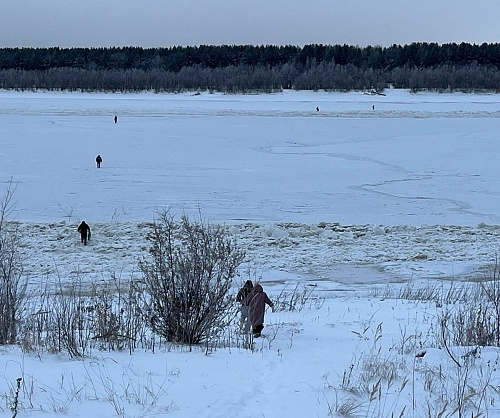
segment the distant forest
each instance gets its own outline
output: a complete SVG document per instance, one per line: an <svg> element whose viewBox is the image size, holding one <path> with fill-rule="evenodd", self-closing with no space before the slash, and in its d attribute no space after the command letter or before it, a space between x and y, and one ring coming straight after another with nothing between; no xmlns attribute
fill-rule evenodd
<svg viewBox="0 0 500 418"><path fill-rule="evenodd" d="M0 48L0 89L29 90L43 89L48 90L130 92L143 91L166 92L203 91L233 93L273 92L285 89L338 91L367 90L379 92L390 86L418 91L485 91L500 92L500 44L462 44L413 43L405 46L395 45L388 47L371 46L363 47L344 45L267 46L235 45L157 48L122 47L112 48Z"/></svg>

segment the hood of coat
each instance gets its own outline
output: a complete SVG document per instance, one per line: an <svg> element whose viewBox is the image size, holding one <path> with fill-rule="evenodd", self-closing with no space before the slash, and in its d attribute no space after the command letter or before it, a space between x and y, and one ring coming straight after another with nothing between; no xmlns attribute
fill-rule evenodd
<svg viewBox="0 0 500 418"><path fill-rule="evenodd" d="M256 284L258 285L255 285L254 290L254 292L263 292L263 289L261 285L260 284Z"/></svg>

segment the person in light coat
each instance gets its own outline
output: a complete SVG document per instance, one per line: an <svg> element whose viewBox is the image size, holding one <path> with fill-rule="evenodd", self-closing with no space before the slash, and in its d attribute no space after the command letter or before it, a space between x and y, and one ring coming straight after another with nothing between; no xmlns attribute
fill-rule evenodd
<svg viewBox="0 0 500 418"><path fill-rule="evenodd" d="M242 288L237 293L236 301L240 303L240 330L245 333L248 333L250 330L250 326L249 305L248 307L249 299L247 298L253 290L253 283L251 280L247 280Z"/></svg>
<svg viewBox="0 0 500 418"><path fill-rule="evenodd" d="M274 313L275 307L274 303L270 300L268 296L263 290L262 286L260 284L256 284L252 292L247 296L250 315L250 320L252 327L252 331L255 338L261 337L261 332L264 327L264 323L266 304L270 306Z"/></svg>

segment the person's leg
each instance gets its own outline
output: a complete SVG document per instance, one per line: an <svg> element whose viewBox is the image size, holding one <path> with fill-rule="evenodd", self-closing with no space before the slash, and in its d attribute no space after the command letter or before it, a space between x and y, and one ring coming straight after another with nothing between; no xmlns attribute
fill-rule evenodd
<svg viewBox="0 0 500 418"><path fill-rule="evenodd" d="M240 318L240 330L247 332L249 331L249 307L244 305L242 305L240 309L241 313Z"/></svg>
<svg viewBox="0 0 500 418"><path fill-rule="evenodd" d="M261 336L261 331L263 330L264 326L263 324L260 324L253 327L253 333L255 338L257 338Z"/></svg>
<svg viewBox="0 0 500 418"><path fill-rule="evenodd" d="M245 317L245 311L244 313L245 306L240 306L240 313L239 324L240 332L243 328Z"/></svg>
<svg viewBox="0 0 500 418"><path fill-rule="evenodd" d="M251 316L247 315L246 320L244 326L244 331L245 333L249 333L250 332L251 324L250 317Z"/></svg>

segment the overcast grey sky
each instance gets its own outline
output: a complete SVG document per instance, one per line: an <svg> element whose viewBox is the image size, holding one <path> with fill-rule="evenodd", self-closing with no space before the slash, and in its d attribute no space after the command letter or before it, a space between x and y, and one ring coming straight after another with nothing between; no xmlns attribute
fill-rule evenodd
<svg viewBox="0 0 500 418"><path fill-rule="evenodd" d="M241 0L0 0L0 47L101 47L124 46L159 47L211 44L295 45L300 46L311 43L389 46L393 44L407 44L413 42L436 42L441 44L450 42L489 43L500 42L500 0Z"/></svg>

